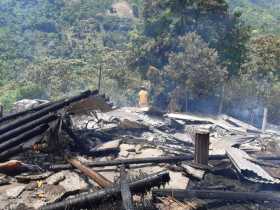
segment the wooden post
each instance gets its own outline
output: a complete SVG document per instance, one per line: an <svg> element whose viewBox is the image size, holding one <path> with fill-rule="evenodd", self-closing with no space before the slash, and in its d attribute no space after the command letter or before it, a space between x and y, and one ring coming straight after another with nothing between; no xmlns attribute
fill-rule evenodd
<svg viewBox="0 0 280 210"><path fill-rule="evenodd" d="M200 131L195 134L195 153L194 162L198 164L208 165L209 149L209 132L206 132Z"/></svg>
<svg viewBox="0 0 280 210"><path fill-rule="evenodd" d="M268 110L265 106L263 116L262 128L262 132L265 132L266 127L267 123L267 116Z"/></svg>
<svg viewBox="0 0 280 210"><path fill-rule="evenodd" d="M121 191L123 206L125 210L134 210L134 208L132 200L132 195L129 186L127 178L127 173L123 164L120 168L120 181Z"/></svg>
<svg viewBox="0 0 280 210"><path fill-rule="evenodd" d="M225 84L223 84L221 92L220 103L219 101L218 115L221 115L223 111L224 100L225 90Z"/></svg>
<svg viewBox="0 0 280 210"><path fill-rule="evenodd" d="M100 93L101 86L102 72L102 67L100 64L99 70L98 83L98 90Z"/></svg>
<svg viewBox="0 0 280 210"><path fill-rule="evenodd" d="M3 116L3 111L4 109L2 104L0 104L0 118L4 117Z"/></svg>

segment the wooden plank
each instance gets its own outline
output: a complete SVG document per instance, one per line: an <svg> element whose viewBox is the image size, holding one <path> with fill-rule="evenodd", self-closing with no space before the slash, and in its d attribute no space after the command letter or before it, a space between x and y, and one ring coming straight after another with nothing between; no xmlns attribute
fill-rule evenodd
<svg viewBox="0 0 280 210"><path fill-rule="evenodd" d="M83 165L79 160L72 158L70 158L66 157L66 160L72 165L77 168L82 172L89 177L94 181L100 186L103 188L108 187L113 185L113 183L111 182L103 176L95 171Z"/></svg>

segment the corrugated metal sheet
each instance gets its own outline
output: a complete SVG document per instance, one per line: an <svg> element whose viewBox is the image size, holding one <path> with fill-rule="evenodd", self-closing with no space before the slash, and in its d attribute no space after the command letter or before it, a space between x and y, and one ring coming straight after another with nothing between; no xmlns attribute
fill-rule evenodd
<svg viewBox="0 0 280 210"><path fill-rule="evenodd" d="M273 177L269 174L260 166L248 160L253 158L246 153L246 152L236 148L232 147L227 147L226 152L231 161L234 165L243 178L247 179L247 180L260 183L275 184L280 184L280 179L277 179Z"/></svg>

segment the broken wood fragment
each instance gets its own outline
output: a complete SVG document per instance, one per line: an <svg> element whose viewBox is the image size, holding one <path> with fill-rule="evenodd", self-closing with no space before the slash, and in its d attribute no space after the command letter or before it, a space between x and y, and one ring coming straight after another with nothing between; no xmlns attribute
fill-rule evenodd
<svg viewBox="0 0 280 210"><path fill-rule="evenodd" d="M79 195L73 198L44 206L39 209L42 210L56 210L75 209L79 209L86 208L95 207L105 201L113 198L118 199L121 197L121 191L120 186L115 186L117 187L112 187L100 190L96 192L84 194ZM153 174L139 180L129 183L129 187L132 193L144 193L148 191L152 188L164 184L168 182L170 178L168 172L162 172L160 173Z"/></svg>
<svg viewBox="0 0 280 210"><path fill-rule="evenodd" d="M89 168L85 166L78 160L74 158L66 158L69 163L80 170L82 172L89 177L94 181L100 186L103 188L105 188L113 185L114 184L100 174Z"/></svg>
<svg viewBox="0 0 280 210"><path fill-rule="evenodd" d="M0 171L3 172L16 170L20 167L21 167L23 163L21 161L15 160L11 160L3 163L0 163Z"/></svg>
<svg viewBox="0 0 280 210"><path fill-rule="evenodd" d="M198 169L197 169L186 164L182 164L181 167L183 168L184 172L193 177L197 179L202 180L204 178L205 172L204 170Z"/></svg>

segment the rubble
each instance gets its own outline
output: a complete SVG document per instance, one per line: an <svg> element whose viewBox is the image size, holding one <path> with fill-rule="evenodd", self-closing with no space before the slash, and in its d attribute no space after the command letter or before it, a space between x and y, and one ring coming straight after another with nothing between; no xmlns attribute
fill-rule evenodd
<svg viewBox="0 0 280 210"><path fill-rule="evenodd" d="M139 108L133 107L114 108L107 98L96 91L87 91L76 96L53 102L47 102L0 118L0 197L1 209L39 209L43 210L66 209L163 209L196 209L206 207L228 209L229 205L238 209L254 209L260 206L264 209L279 206L280 170L278 166L280 162L280 132L268 130L263 132L251 125L229 116L203 116L187 113L164 113L152 107Z"/></svg>

